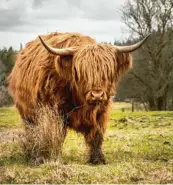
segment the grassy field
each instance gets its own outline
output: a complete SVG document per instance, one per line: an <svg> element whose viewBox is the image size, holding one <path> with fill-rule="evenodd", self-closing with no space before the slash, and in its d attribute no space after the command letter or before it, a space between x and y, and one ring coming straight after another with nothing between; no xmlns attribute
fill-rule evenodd
<svg viewBox="0 0 173 185"><path fill-rule="evenodd" d="M63 147L63 153L61 161L49 162L37 166L26 162L19 146L15 139L17 132L21 130L21 125L19 120L19 116L14 108L1 108L0 111L0 183L81 183L136 183L173 183L173 112L123 112L119 111L122 107L130 105L122 104L113 104L110 122L105 136L105 140L103 148L108 164L95 166L86 163L86 150L84 141L82 136L72 131L69 131Z"/></svg>

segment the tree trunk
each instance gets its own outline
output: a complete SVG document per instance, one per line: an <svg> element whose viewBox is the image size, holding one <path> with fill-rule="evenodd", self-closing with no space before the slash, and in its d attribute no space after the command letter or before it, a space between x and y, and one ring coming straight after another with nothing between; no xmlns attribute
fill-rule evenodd
<svg viewBox="0 0 173 185"><path fill-rule="evenodd" d="M158 111L162 110L166 110L165 105L165 99L163 97L159 97L157 100L157 110L160 110Z"/></svg>
<svg viewBox="0 0 173 185"><path fill-rule="evenodd" d="M152 112L153 111L157 110L157 107L155 102L153 98L149 98L148 100L149 104L149 108Z"/></svg>

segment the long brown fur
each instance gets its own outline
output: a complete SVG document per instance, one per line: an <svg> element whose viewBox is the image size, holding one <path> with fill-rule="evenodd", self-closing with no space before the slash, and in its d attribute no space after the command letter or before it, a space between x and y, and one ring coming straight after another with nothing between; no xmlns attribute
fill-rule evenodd
<svg viewBox="0 0 173 185"><path fill-rule="evenodd" d="M80 46L80 49L73 56L67 56L61 57L50 54L42 45L38 38L28 43L24 49L20 51L15 65L12 72L9 77L9 83L16 106L20 113L21 117L25 120L33 120L36 115L36 109L39 104L53 106L58 103L59 110L64 117L64 121L67 122L67 126L75 130L84 134L86 140L90 140L94 137L96 133L104 134L109 115L110 97L115 94L117 84L121 76L131 68L132 62L130 54L119 54L113 46L105 44L100 44L90 37L75 33L53 33L48 35L42 36L46 43L56 48L64 48L74 46ZM99 87L106 91L108 95L108 100L102 105L92 106L88 105L85 101L84 95L94 87Z"/></svg>

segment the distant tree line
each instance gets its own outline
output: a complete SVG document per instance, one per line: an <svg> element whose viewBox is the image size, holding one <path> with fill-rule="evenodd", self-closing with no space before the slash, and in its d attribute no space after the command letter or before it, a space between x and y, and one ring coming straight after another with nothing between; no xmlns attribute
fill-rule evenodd
<svg viewBox="0 0 173 185"><path fill-rule="evenodd" d="M122 100L129 98L135 98L142 102L145 102L147 105L149 110L173 110L173 20L173 0L128 0L127 4L123 7L122 11L123 15L123 20L128 30L131 34L131 38L136 38L121 44L127 44L139 40L150 33L152 33L152 35L148 40L146 44L144 44L142 48L137 51L133 53L134 62L134 66L130 73L129 73L124 77L119 85L118 90L117 99Z"/></svg>
<svg viewBox="0 0 173 185"><path fill-rule="evenodd" d="M1 49L0 52L0 106L4 106L12 104L12 99L8 90L8 79L7 81L8 76L11 71L13 67L15 62L16 52L11 46L9 49L5 48Z"/></svg>

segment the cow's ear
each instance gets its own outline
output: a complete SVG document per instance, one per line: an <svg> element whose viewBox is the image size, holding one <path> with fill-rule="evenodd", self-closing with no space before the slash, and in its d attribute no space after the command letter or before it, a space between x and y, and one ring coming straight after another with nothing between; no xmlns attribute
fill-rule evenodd
<svg viewBox="0 0 173 185"><path fill-rule="evenodd" d="M72 66L72 64L73 56L69 55L67 56L60 56L59 61L61 67L64 68L68 68Z"/></svg>
<svg viewBox="0 0 173 185"><path fill-rule="evenodd" d="M124 74L130 70L132 66L132 58L131 54L127 53L118 53L117 56L117 62L116 60L117 64L117 71L120 76L124 75Z"/></svg>
<svg viewBox="0 0 173 185"><path fill-rule="evenodd" d="M55 67L56 71L59 75L60 76L64 79L69 80L71 80L72 74L71 75L72 67L72 61L73 57L71 56L57 56L56 60L55 61Z"/></svg>

